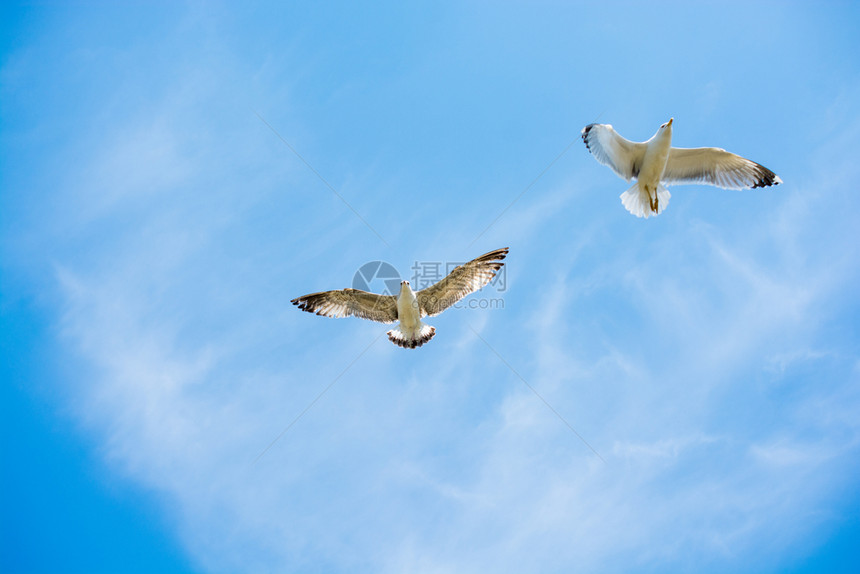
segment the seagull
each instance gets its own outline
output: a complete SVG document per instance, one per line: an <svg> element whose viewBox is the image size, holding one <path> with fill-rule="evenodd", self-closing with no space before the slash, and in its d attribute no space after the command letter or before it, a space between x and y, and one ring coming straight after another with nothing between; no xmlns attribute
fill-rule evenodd
<svg viewBox="0 0 860 574"><path fill-rule="evenodd" d="M635 178L637 182L620 196L623 204L628 211L638 217L649 217L663 212L669 204L670 193L663 185L704 183L727 189L737 189L765 187L782 183L781 179L772 171L757 163L719 148L679 148L671 146L673 117L668 122L664 123L650 139L644 142L633 142L622 137L608 124L591 124L582 129L582 138L588 149L599 162L610 167L618 175L628 181Z"/></svg>
<svg viewBox="0 0 860 574"><path fill-rule="evenodd" d="M489 283L504 264L500 262L508 255L509 247L489 252L465 264L458 266L443 279L431 286L417 292L412 291L409 281L402 281L398 296L377 294L351 288L315 293L296 298L290 301L304 311L334 318L353 316L383 323L399 323L399 327L386 332L390 341L400 347L413 349L421 346L435 336L436 328L420 321L424 316L436 316L468 295L480 289Z"/></svg>

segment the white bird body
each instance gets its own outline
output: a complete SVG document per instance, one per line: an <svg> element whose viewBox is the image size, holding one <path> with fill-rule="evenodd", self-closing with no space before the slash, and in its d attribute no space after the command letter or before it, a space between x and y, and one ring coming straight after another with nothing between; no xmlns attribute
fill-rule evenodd
<svg viewBox="0 0 860 574"><path fill-rule="evenodd" d="M672 137L672 118L661 126L652 138L645 142L645 150L637 181L640 193L647 194L651 210L658 214L660 208L658 194L658 190L667 192L660 184L668 161ZM668 197L665 197L663 209L668 202Z"/></svg>
<svg viewBox="0 0 860 574"><path fill-rule="evenodd" d="M757 163L719 148L677 148L671 146L673 118L659 128L653 137L645 142L633 142L622 137L608 124L591 124L582 129L582 138L589 150L599 162L610 167L621 177L628 181L635 178L637 182L620 196L626 209L636 216L645 218L661 213L667 207L671 195L664 185L702 183L729 189L737 189L763 187L780 184L782 180L772 171Z"/></svg>
<svg viewBox="0 0 860 574"><path fill-rule="evenodd" d="M415 293L412 289L408 281L401 281L401 289L397 300L398 316L402 327L411 328L417 326L420 322L420 310Z"/></svg>
<svg viewBox="0 0 860 574"><path fill-rule="evenodd" d="M400 292L397 299L397 308L399 324L397 329L393 329L388 332L389 337L396 345L405 346L400 343L411 341L421 341L421 343L428 341L435 335L435 328L424 324L421 320L421 309L416 294L412 289L408 281L402 281Z"/></svg>

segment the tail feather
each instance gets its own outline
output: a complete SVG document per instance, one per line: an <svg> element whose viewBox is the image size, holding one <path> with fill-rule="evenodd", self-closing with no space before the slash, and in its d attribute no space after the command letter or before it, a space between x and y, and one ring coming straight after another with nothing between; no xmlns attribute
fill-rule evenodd
<svg viewBox="0 0 860 574"><path fill-rule="evenodd" d="M639 187L639 183L637 182L620 196L622 202L625 208L632 214L638 217L648 218L652 215L656 216L664 211L668 205L671 194L662 184L658 184L657 195L656 210L652 208L651 199L648 193Z"/></svg>
<svg viewBox="0 0 860 574"><path fill-rule="evenodd" d="M435 327L421 323L420 322L418 326L413 330L403 329L402 325L387 332L388 337L391 342L400 347L413 349L421 346L435 336L436 331Z"/></svg>

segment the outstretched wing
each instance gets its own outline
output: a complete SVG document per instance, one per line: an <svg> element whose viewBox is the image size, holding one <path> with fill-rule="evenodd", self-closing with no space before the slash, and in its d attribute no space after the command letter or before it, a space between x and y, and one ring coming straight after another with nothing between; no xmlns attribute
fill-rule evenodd
<svg viewBox="0 0 860 574"><path fill-rule="evenodd" d="M764 187L780 184L782 180L772 171L757 163L719 148L674 148L670 149L666 167L661 180L667 184L684 184L705 183L728 189L738 189Z"/></svg>
<svg viewBox="0 0 860 574"><path fill-rule="evenodd" d="M491 281L495 276L497 271L505 264L501 262L506 256L510 249L504 248L490 252L462 265L458 266L442 280L431 286L415 293L421 310L421 317L437 315L470 294L480 289Z"/></svg>
<svg viewBox="0 0 860 574"><path fill-rule="evenodd" d="M314 313L318 315L336 318L352 316L384 323L395 323L398 319L396 297L389 295L381 295L350 288L346 289L315 293L296 298L290 301L304 311Z"/></svg>
<svg viewBox="0 0 860 574"><path fill-rule="evenodd" d="M582 129L582 138L588 149L599 162L610 167L621 177L628 181L638 176L647 147L645 143L633 142L622 137L608 124L591 124Z"/></svg>

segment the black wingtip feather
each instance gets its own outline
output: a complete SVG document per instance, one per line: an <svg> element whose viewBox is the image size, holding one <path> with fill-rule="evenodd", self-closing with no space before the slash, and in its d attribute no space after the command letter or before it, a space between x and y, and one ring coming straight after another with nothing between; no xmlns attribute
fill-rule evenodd
<svg viewBox="0 0 860 574"><path fill-rule="evenodd" d="M581 135L582 139L586 146L589 151L591 151L588 139L591 130L595 124L589 124L582 129Z"/></svg>
<svg viewBox="0 0 860 574"><path fill-rule="evenodd" d="M782 182L777 175L772 171L765 167L758 164L758 179L752 187L753 189L761 187L768 187L773 185L777 185Z"/></svg>

